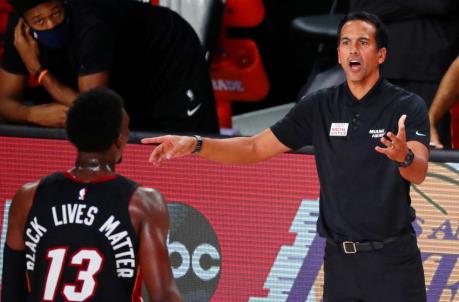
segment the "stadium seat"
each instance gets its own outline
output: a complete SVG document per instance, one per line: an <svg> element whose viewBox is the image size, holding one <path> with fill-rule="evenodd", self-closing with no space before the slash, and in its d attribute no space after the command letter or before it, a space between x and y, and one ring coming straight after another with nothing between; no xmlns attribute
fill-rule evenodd
<svg viewBox="0 0 459 302"><path fill-rule="evenodd" d="M316 59L305 84L300 88L299 97L301 97L320 89L337 85L341 83L345 80L342 70L336 62L334 55L332 66L325 69L322 65L321 58L324 54L325 45L328 44L336 45L336 41L338 37L337 31L340 21L344 16L344 14L334 12L337 1L334 2L329 14L303 16L295 18L292 22L291 26L300 38L305 38L319 42Z"/></svg>

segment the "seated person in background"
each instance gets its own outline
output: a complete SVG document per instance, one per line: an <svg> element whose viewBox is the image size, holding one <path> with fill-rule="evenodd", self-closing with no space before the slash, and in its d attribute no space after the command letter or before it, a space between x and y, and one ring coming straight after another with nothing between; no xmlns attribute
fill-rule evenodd
<svg viewBox="0 0 459 302"><path fill-rule="evenodd" d="M430 127L431 137L431 145L436 148L443 149L444 147L441 140L436 128L436 125L443 115L449 111L455 102L459 100L459 56L453 62L441 81L438 89L434 99L429 110Z"/></svg>
<svg viewBox="0 0 459 302"><path fill-rule="evenodd" d="M422 97L429 109L439 84L448 67L455 58L458 52L459 40L459 25L458 2L454 0L423 1L419 0L350 0L350 11L366 11L378 15L388 27L390 51L386 54L388 58L382 67L382 75L392 83L416 94ZM450 146L450 122L449 115L442 119L437 121L437 126L442 140L446 146Z"/></svg>
<svg viewBox="0 0 459 302"><path fill-rule="evenodd" d="M8 121L27 122L43 126L60 127L64 126L67 109L80 93L99 86L108 86L116 91L124 98L126 110L130 114L132 129L143 130L218 133L219 128L209 71L199 39L190 25L181 17L169 9L131 0L70 0L66 2L59 0L9 0L15 11L10 17L6 34L5 51L0 70L0 117ZM28 107L21 103L29 74L33 75L47 92L47 103Z"/></svg>

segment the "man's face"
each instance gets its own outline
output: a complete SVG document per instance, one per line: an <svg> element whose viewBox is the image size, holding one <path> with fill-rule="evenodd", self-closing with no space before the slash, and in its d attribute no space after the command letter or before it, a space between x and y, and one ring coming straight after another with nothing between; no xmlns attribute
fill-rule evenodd
<svg viewBox="0 0 459 302"><path fill-rule="evenodd" d="M63 22L65 18L65 9L63 3L59 0L50 0L34 7L28 10L24 15L25 20L34 30L39 31L49 30L52 29Z"/></svg>
<svg viewBox="0 0 459 302"><path fill-rule="evenodd" d="M340 64L345 72L347 81L358 82L365 82L366 80L379 78L379 65L384 62L386 55L386 48L378 49L375 36L376 30L373 24L359 20L353 20L344 24L341 30L338 51L338 59Z"/></svg>

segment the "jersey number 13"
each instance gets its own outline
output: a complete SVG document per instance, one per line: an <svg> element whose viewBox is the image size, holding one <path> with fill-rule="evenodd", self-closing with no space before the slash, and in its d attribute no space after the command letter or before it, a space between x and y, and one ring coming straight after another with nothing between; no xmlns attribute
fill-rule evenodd
<svg viewBox="0 0 459 302"><path fill-rule="evenodd" d="M100 272L103 265L104 259L101 253L96 248L84 248L79 250L69 257L69 266L76 266L80 270L78 270L75 284L69 283L62 284L62 294L67 301L83 302L94 295L97 285L96 275ZM47 260L49 261L48 272L45 284L43 298L44 301L54 301L66 260L68 248L64 247L59 247L57 248L49 249L47 253Z"/></svg>

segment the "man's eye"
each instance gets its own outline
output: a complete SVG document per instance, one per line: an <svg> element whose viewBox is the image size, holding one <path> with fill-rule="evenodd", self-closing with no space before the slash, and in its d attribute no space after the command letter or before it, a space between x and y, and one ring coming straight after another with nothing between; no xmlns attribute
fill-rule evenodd
<svg viewBox="0 0 459 302"><path fill-rule="evenodd" d="M60 10L59 12L56 12L51 15L54 17L59 17L61 14Z"/></svg>
<svg viewBox="0 0 459 302"><path fill-rule="evenodd" d="M36 20L34 23L34 24L39 25L43 25L44 24L44 20L42 19L38 19L40 20Z"/></svg>

